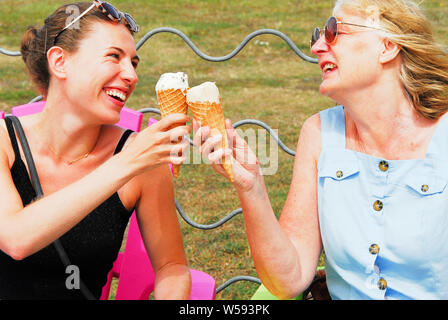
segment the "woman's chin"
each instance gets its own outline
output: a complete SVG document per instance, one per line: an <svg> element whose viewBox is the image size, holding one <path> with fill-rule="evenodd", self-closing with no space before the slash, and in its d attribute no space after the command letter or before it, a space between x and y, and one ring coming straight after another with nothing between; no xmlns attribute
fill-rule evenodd
<svg viewBox="0 0 448 320"><path fill-rule="evenodd" d="M106 116L101 117L103 124L110 124L110 125L118 123L120 120L120 113L112 113Z"/></svg>
<svg viewBox="0 0 448 320"><path fill-rule="evenodd" d="M121 112L117 110L113 110L109 109L107 110L103 109L103 110L100 114L96 113L94 118L96 118L98 123L106 125L112 125L117 123L121 120L120 119Z"/></svg>
<svg viewBox="0 0 448 320"><path fill-rule="evenodd" d="M330 87L323 82L320 86L319 90L322 95L326 96L330 96L330 95L332 91Z"/></svg>

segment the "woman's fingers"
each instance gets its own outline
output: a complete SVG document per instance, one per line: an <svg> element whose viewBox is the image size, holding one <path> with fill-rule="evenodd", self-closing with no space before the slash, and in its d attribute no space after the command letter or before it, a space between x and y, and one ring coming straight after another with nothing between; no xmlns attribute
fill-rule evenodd
<svg viewBox="0 0 448 320"><path fill-rule="evenodd" d="M209 154L215 150L217 150L221 148L222 146L222 135L215 135L217 136L213 136L207 139L199 149L201 154L208 158Z"/></svg>
<svg viewBox="0 0 448 320"><path fill-rule="evenodd" d="M168 131L170 128L181 125L185 125L190 119L191 118L187 115L179 113L175 113L177 114L171 114L163 118L149 127L156 131Z"/></svg>
<svg viewBox="0 0 448 320"><path fill-rule="evenodd" d="M235 139L238 135L233 127L231 122L230 119L226 119L225 122L225 127L227 135L229 142L230 145L233 146L235 145Z"/></svg>
<svg viewBox="0 0 448 320"><path fill-rule="evenodd" d="M189 117L183 114L172 114L163 118L159 121L146 128L145 130L141 131L139 135L141 136L143 140L151 141L155 144L174 143L180 142L184 136L189 134L191 130L189 126L185 124L189 119Z"/></svg>
<svg viewBox="0 0 448 320"><path fill-rule="evenodd" d="M200 123L193 118L192 122L193 126L193 133L196 134L196 133L200 127Z"/></svg>
<svg viewBox="0 0 448 320"><path fill-rule="evenodd" d="M194 119L193 122L193 129L195 133L193 139L193 143L196 147L200 148L202 145L204 141L206 141L210 134L210 130L209 127L205 126L206 127L196 127L196 130L195 127L195 121L197 125L197 123Z"/></svg>
<svg viewBox="0 0 448 320"><path fill-rule="evenodd" d="M208 156L208 160L209 160L211 164L222 164L222 159L228 157L230 157L232 154L232 150L228 149L219 149L215 151L210 153Z"/></svg>
<svg viewBox="0 0 448 320"><path fill-rule="evenodd" d="M170 140L168 141L172 143L177 143L183 140L184 137L190 133L190 127L185 125L181 125L171 129L166 132L167 136L165 137Z"/></svg>
<svg viewBox="0 0 448 320"><path fill-rule="evenodd" d="M185 152L188 148L189 146L189 142L185 140L184 142L177 144L171 148L170 157L169 156L170 162L170 163L175 164L182 164L186 159L186 152Z"/></svg>
<svg viewBox="0 0 448 320"><path fill-rule="evenodd" d="M193 119L193 129L195 133L193 139L193 144L198 147L199 151L205 158L209 159L209 155L215 151L221 149L222 145L222 135L209 136L211 131L209 127L200 127L200 123ZM225 127L230 149L236 146L236 144L241 145L241 141L236 142L239 136L233 127L230 120L226 119L225 123ZM245 142L243 138L243 146ZM219 154L217 157L219 158Z"/></svg>
<svg viewBox="0 0 448 320"><path fill-rule="evenodd" d="M229 143L229 145L233 148L241 148L246 146L247 145L244 139L241 138L233 127L231 122L230 119L226 119L225 123L226 131Z"/></svg>

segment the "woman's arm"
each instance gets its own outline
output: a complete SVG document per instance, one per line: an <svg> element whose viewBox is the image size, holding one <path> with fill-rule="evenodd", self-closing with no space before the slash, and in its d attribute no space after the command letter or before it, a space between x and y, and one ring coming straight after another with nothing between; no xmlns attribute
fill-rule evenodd
<svg viewBox="0 0 448 320"><path fill-rule="evenodd" d="M142 236L155 273L155 284L154 293L156 299L166 299L175 300L188 299L190 295L191 285L191 278L184 250L182 235L178 219L174 202L174 190L171 172L169 166L165 165L145 173L137 178L140 191L140 197L137 203L136 212L139 225Z"/></svg>
<svg viewBox="0 0 448 320"><path fill-rule="evenodd" d="M123 170L119 160L115 158L111 159L88 175L74 183L54 193L35 201L24 207L13 182L9 169L8 160L1 156L0 166L0 249L16 260L21 260L45 247L60 237L78 223L90 212L109 197L127 181L132 174L127 170Z"/></svg>
<svg viewBox="0 0 448 320"><path fill-rule="evenodd" d="M281 214L280 221L277 220L272 208L265 185L263 177L253 164L242 163L239 159L250 159L254 157L247 145L228 124L227 126L229 139L235 139L233 152L234 158L233 167L236 187L240 199L252 255L257 272L263 283L273 294L282 299L291 298L297 295L307 288L314 276L322 248L317 213L317 162L320 152L320 117L316 115L307 120L302 128L297 148L291 185L287 200ZM202 150L212 162L219 159L223 153L217 151L208 153L214 145L220 145L213 140L209 143L204 143ZM216 170L222 174L226 174L219 165L214 164ZM194 143L198 144L201 138L197 136Z"/></svg>
<svg viewBox="0 0 448 320"><path fill-rule="evenodd" d="M178 144L171 143L171 137L181 137L189 132L189 128L184 126L168 130L166 129L176 123L185 123L189 119L183 115L174 115L159 122L139 133L130 145L124 150L110 159L86 176L60 190L35 201L24 207L12 179L9 166L9 162L6 149L9 144L9 138L4 134L0 134L0 250L18 260L22 259L45 247L60 237L78 223L89 213L135 176L145 171L169 162L172 150L178 148Z"/></svg>

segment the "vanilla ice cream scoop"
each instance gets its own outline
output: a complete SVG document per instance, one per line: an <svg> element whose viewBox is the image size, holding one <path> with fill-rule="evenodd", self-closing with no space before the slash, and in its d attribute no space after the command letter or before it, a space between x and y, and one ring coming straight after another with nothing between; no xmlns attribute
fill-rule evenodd
<svg viewBox="0 0 448 320"><path fill-rule="evenodd" d="M188 75L182 72L178 72L174 73L166 73L162 74L157 83L155 87L156 92L159 91L167 90L172 89L176 90L179 89L184 92L189 88L188 81Z"/></svg>
<svg viewBox="0 0 448 320"><path fill-rule="evenodd" d="M205 82L201 84L190 89L187 93L187 103L192 102L207 102L219 104L220 102L220 96L218 88L214 82Z"/></svg>

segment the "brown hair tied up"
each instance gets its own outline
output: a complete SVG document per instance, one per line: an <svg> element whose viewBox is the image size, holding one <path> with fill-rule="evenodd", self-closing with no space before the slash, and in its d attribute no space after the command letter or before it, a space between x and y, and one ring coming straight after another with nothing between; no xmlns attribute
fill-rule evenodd
<svg viewBox="0 0 448 320"><path fill-rule="evenodd" d="M79 47L80 42L85 38L91 30L90 26L95 22L100 22L102 21L112 23L112 21L98 9L94 8L79 20L79 28L68 28L58 36L57 43L54 43L55 38L60 31L64 29L66 25L72 21L75 12L80 14L90 7L92 3L84 2L64 5L54 11L50 16L45 19L44 25L41 29L34 26L28 26L22 39L21 46L21 50L22 58L26 65L29 76L41 94L47 96L50 80L50 74L48 69L47 52L53 45L57 45L70 53L76 52Z"/></svg>
<svg viewBox="0 0 448 320"><path fill-rule="evenodd" d="M43 48L39 50L40 44L42 41L42 37L40 31L36 27L30 26L26 30L22 39L20 52L21 51L23 61L25 62L27 69L29 75L34 84L38 87L39 91L43 94L47 92L49 81L49 75L48 71L46 55Z"/></svg>

